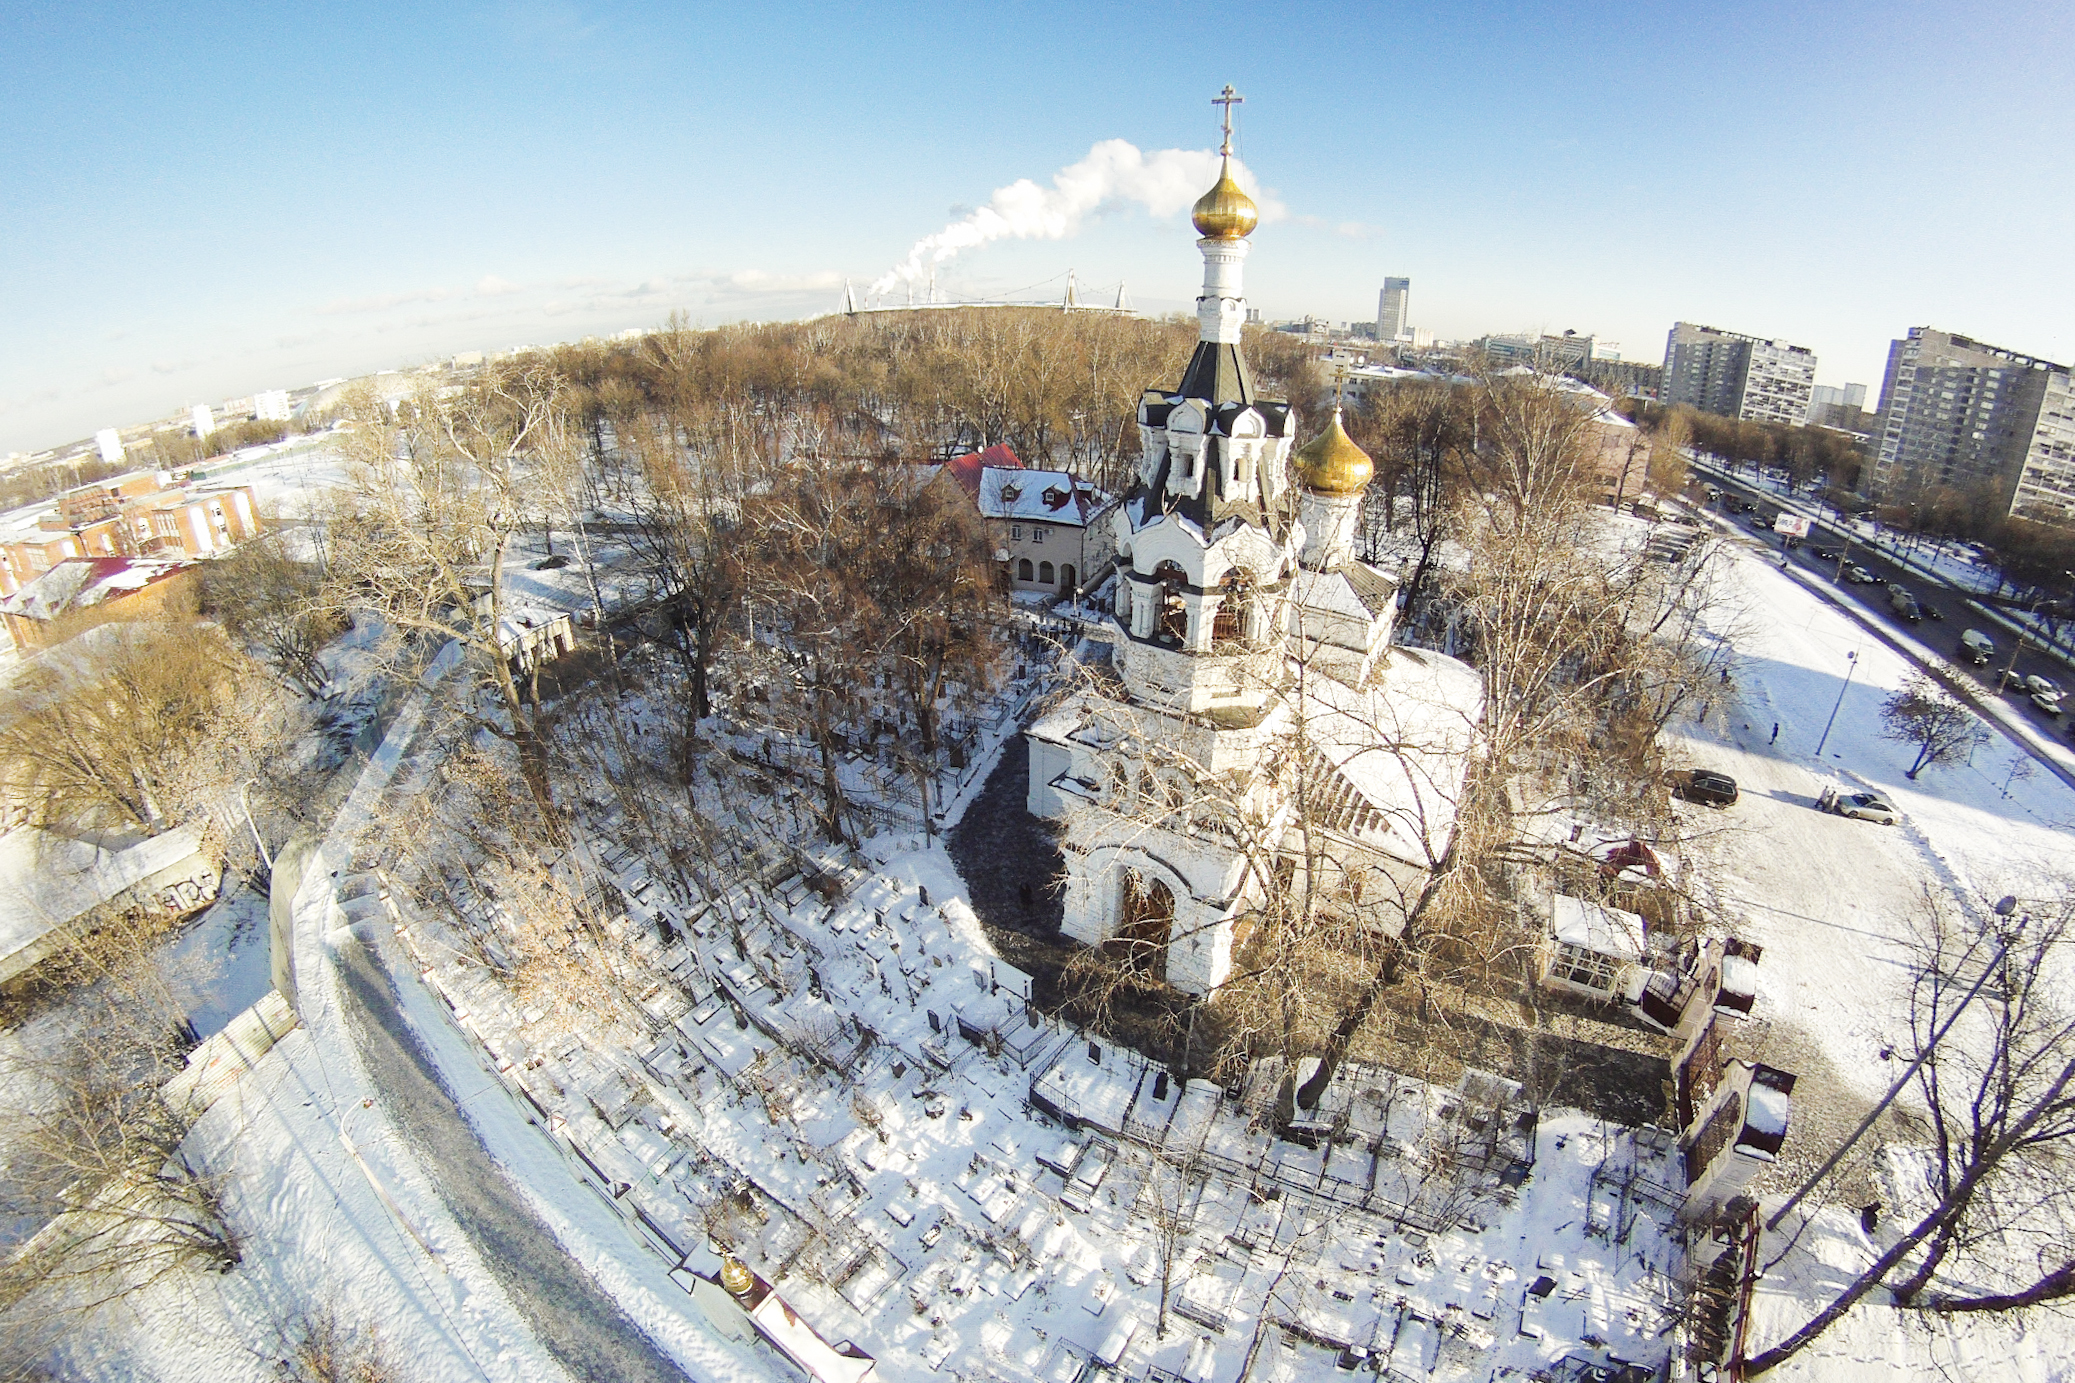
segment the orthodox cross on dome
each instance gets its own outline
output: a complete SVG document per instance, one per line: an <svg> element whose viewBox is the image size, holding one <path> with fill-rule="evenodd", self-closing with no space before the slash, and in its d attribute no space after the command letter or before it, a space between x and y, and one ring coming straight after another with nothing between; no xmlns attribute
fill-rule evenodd
<svg viewBox="0 0 2075 1383"><path fill-rule="evenodd" d="M1212 104L1223 106L1222 119L1222 128L1223 138L1220 152L1222 156L1229 157L1232 152L1231 144L1232 128L1232 107L1243 102L1245 98L1237 93L1232 85L1228 83L1219 97L1213 99Z"/></svg>

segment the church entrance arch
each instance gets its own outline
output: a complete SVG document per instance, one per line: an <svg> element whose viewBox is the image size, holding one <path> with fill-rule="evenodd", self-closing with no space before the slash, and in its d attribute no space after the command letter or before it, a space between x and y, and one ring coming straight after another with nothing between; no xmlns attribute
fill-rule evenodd
<svg viewBox="0 0 2075 1383"><path fill-rule="evenodd" d="M1167 955L1175 914L1174 894L1164 882L1127 868L1122 877L1117 925L1108 944L1120 952L1125 965L1158 981L1166 980Z"/></svg>

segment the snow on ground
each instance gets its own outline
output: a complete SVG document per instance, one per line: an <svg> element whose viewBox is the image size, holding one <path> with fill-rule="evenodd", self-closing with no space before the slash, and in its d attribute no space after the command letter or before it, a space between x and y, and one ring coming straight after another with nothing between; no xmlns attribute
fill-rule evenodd
<svg viewBox="0 0 2075 1383"><path fill-rule="evenodd" d="M1796 1094L1803 1136L1791 1139L1783 1167L1796 1167L1821 1145L1826 1113L1840 1136L1860 1110L1843 1115L1831 1092L1862 1106L1882 1094L1897 1068L1882 1056L1906 1039L1907 946L1927 888L1977 906L2006 894L2039 895L2066 858L2075 791L2043 768L2027 781L2010 770L2030 757L1999 732L1965 764L1930 768L1908 780L1914 748L1881 737L1880 705L1914 670L1902 656L1772 564L1736 550L1728 568L1738 614L1736 686L1709 704L1705 720L1673 727L1672 754L1737 778L1742 800L1729 809L1681 808L1698 842L1700 887L1721 907L1732 930L1764 945L1761 1030L1752 1054L1812 1082ZM1819 812L1813 804L1825 784L1878 789L1899 807L1904 820L1890 828Z"/></svg>
<svg viewBox="0 0 2075 1383"><path fill-rule="evenodd" d="M2048 1310L2024 1315L1963 1314L1947 1316L1880 1305L1878 1290L1797 1354L1764 1377L1786 1383L1887 1383L1896 1379L1994 1380L1998 1383L2061 1383L2075 1377L2075 1335L2066 1319ZM1784 1260L1757 1281L1752 1300L1747 1357L1785 1338L1843 1290L1878 1252L1853 1213L1826 1209ZM1767 1262L1782 1253L1783 1234L1766 1236L1760 1258Z"/></svg>
<svg viewBox="0 0 2075 1383"><path fill-rule="evenodd" d="M525 1383L564 1376L493 1285L465 1238L422 1211L426 1189L411 1156L355 1105L339 1106L325 1057L299 1029L281 1043L197 1124L189 1145L207 1166L230 1173L225 1199L231 1220L244 1234L242 1264L230 1274L175 1274L107 1311L126 1318L123 1329L98 1328L70 1331L58 1351L59 1376L83 1380L153 1379L160 1383L253 1383L280 1378L281 1336L298 1314L330 1310L354 1334L372 1331L399 1367L395 1376L424 1381L502 1379ZM404 1208L410 1228L387 1208L338 1136L341 1121L370 1169ZM430 1256L413 1241L413 1232L427 1239Z"/></svg>
<svg viewBox="0 0 2075 1383"><path fill-rule="evenodd" d="M1093 1065L1079 1036L989 989L986 976L1003 976L968 905L964 883L940 845L893 834L870 841L841 898L824 900L797 880L680 908L628 866L629 940L672 980L648 1000L664 1036L641 1054L541 1031L476 966L435 964L449 1010L415 987L405 1000L452 1089L480 1087L491 1066L516 1096L472 1100L468 1117L562 1241L660 1344L703 1377L714 1371L713 1343L688 1296L655 1285L682 1254L712 1270L701 1206L742 1203L736 1246L829 1340L851 1339L874 1355L886 1380L983 1373L1010 1379L1069 1377L1092 1356L1135 1378L1151 1367L1208 1383L1236 1380L1263 1325L1253 1378L1300 1380L1332 1370L1343 1348L1358 1347L1408 1375L1482 1379L1495 1361L1524 1372L1571 1354L1655 1359L1670 1289L1668 1146L1566 1111L1545 1111L1526 1188L1469 1173L1461 1197L1405 1222L1422 1146L1457 1100L1407 1081L1386 1112L1392 1138L1380 1159L1361 1147L1314 1150L1267 1135L1254 1108L1202 1083L1171 1087L1149 1063L1106 1047ZM1146 1211L1149 1146L1181 1144L1185 1126L1204 1138L1167 1335L1158 1334L1158 1247ZM869 1023L875 1040L835 1057L819 1070L788 1054L788 1039L834 1011ZM1066 1128L1031 1102L1041 1089L1086 1098L1093 1127ZM659 947L655 916L668 917L682 941ZM520 1099L539 1102L551 1117L527 1120Z"/></svg>

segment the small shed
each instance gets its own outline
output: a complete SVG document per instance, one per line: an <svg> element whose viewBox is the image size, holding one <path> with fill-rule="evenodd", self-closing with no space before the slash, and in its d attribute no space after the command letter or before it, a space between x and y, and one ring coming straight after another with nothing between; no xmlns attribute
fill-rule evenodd
<svg viewBox="0 0 2075 1383"><path fill-rule="evenodd" d="M1540 950L1539 981L1543 986L1599 1000L1628 997L1641 979L1646 928L1640 915L1559 893L1551 898L1550 915Z"/></svg>

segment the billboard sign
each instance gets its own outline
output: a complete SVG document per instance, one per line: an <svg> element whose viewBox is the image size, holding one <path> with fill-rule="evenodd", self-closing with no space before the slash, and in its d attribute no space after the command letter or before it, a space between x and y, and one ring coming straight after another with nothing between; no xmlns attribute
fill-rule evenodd
<svg viewBox="0 0 2075 1383"><path fill-rule="evenodd" d="M1775 519L1773 530L1777 534L1799 538L1807 538L1811 530L1811 520L1805 516L1789 514L1783 511Z"/></svg>

